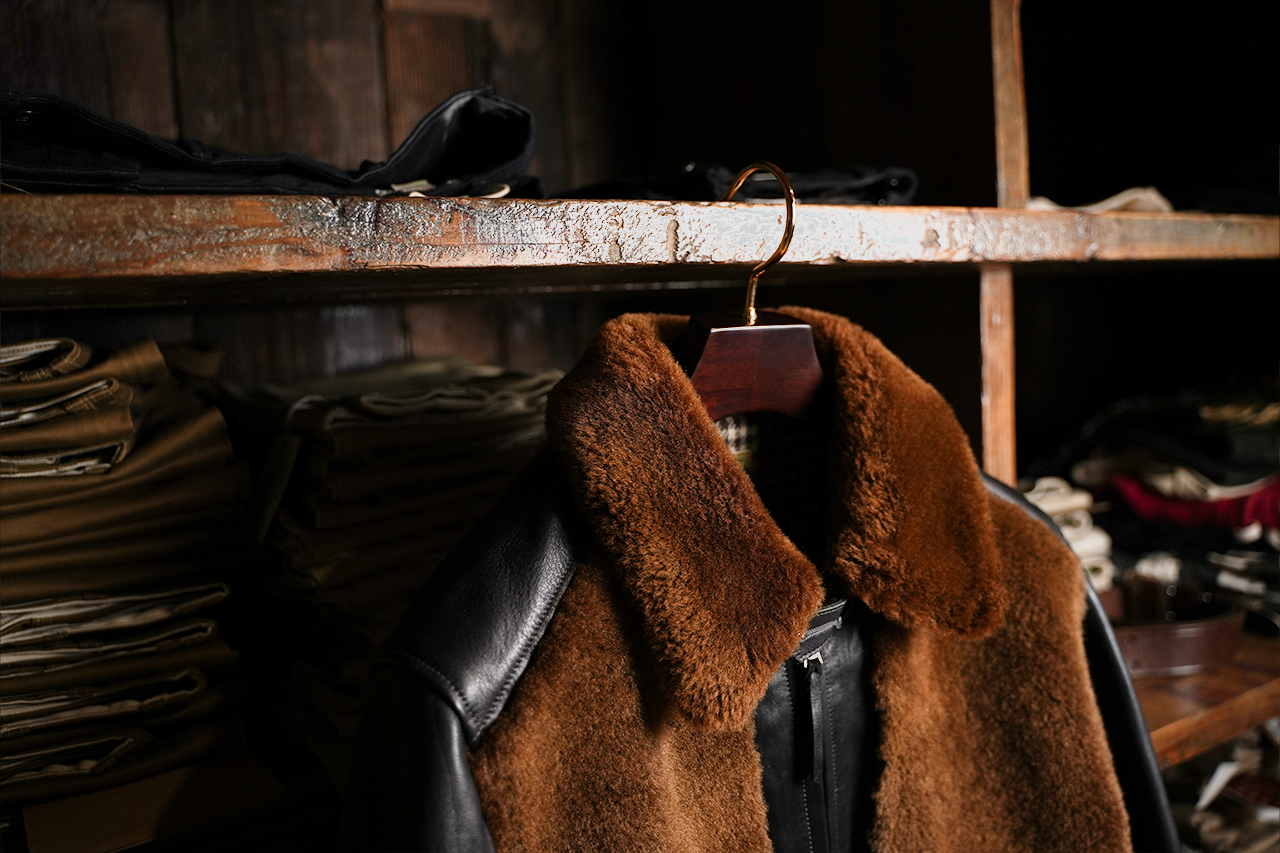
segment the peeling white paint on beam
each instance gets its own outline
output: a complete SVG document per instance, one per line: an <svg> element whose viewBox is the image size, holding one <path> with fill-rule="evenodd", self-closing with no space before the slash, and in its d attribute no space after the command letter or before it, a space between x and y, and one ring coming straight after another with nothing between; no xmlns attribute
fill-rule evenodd
<svg viewBox="0 0 1280 853"><path fill-rule="evenodd" d="M784 211L782 205L629 201L323 198L305 197L59 196L7 195L0 199L0 237L6 250L2 277L12 280L403 270L523 270L602 266L681 277L681 265L748 265L770 255L781 236ZM951 263L1280 257L1280 221L1277 217L1187 214L1085 214L1064 211L1036 212L976 208L865 207L799 204L795 234L784 264Z"/></svg>

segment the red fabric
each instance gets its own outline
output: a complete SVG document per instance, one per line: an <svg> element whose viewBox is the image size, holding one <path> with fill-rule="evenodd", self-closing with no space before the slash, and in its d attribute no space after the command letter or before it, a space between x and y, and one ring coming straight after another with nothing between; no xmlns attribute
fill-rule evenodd
<svg viewBox="0 0 1280 853"><path fill-rule="evenodd" d="M1274 481L1246 497L1213 501L1198 501L1166 497L1150 490L1135 478L1117 474L1111 483L1121 494L1133 510L1142 518L1155 521L1169 521L1188 527L1207 527L1240 528L1259 522L1266 528L1280 528L1280 481Z"/></svg>

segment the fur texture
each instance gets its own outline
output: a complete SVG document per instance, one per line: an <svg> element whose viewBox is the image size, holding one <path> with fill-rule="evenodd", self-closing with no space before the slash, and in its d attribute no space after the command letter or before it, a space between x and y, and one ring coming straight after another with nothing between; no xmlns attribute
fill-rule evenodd
<svg viewBox="0 0 1280 853"><path fill-rule="evenodd" d="M870 335L844 319L797 307L780 309L811 324L827 381L828 471L827 548L816 566L776 526L667 347L688 322L679 316L627 315L607 324L548 402L548 437L598 542L597 556L581 567L502 717L473 754L473 768L498 849L768 850L769 846L751 719L773 673L794 650L811 616L829 595L860 598L890 621L877 642L875 680L882 719L882 774L872 835L877 850L1125 850L1128 825L1089 682L1081 638L1083 580L1071 554L1035 521L987 496L967 442L945 401Z"/></svg>

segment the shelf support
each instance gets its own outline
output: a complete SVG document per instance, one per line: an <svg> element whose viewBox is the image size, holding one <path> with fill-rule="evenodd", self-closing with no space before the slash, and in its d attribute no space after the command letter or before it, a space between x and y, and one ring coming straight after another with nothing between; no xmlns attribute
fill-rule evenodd
<svg viewBox="0 0 1280 853"><path fill-rule="evenodd" d="M980 286L980 318L982 361L982 431L983 467L990 475L1010 485L1017 485L1015 390L1014 383L1013 272L1010 264L987 264L982 267ZM997 168L997 204L1003 208L1024 209L1029 197L1029 159L1020 20L1021 0L990 0Z"/></svg>
<svg viewBox="0 0 1280 853"><path fill-rule="evenodd" d="M997 168L997 205L1002 208L1024 209L1029 199L1029 153L1020 18L1021 0L991 0L993 72Z"/></svg>
<svg viewBox="0 0 1280 853"><path fill-rule="evenodd" d="M991 476L1009 485L1016 485L1017 476L1014 396L1015 382L1015 358L1013 316L1013 278L1011 264L986 264L982 267L980 283L981 348L983 356L982 371L982 436L983 468Z"/></svg>

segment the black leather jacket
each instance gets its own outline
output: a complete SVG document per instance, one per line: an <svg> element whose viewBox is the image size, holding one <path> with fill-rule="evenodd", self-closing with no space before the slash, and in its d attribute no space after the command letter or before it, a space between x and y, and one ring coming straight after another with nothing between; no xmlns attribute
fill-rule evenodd
<svg viewBox="0 0 1280 853"><path fill-rule="evenodd" d="M425 585L376 663L365 693L359 750L338 844L344 850L492 851L466 752L496 719L544 632L589 537L558 472L543 458ZM878 776L875 704L869 687L868 637L878 618L858 601L828 603L814 618L799 649L777 672L755 714L756 741L761 757L771 840L778 851L866 850L872 788ZM1144 720L1113 634L1091 589L1084 629L1090 671L1129 815L1135 851L1180 851ZM987 490L1052 526L1052 522L1011 489L986 478Z"/></svg>

